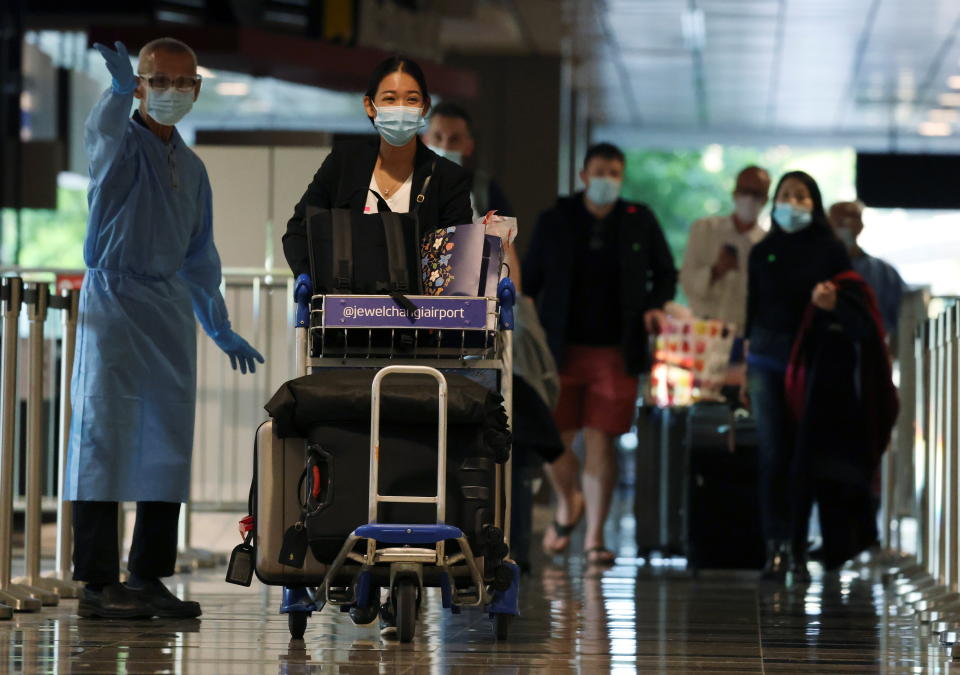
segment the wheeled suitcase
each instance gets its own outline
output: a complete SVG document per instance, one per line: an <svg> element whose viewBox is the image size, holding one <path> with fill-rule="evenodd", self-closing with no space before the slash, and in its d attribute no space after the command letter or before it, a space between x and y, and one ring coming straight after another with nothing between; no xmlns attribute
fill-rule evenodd
<svg viewBox="0 0 960 675"><path fill-rule="evenodd" d="M258 429L255 442L255 469L252 490L253 540L256 553L255 572L262 582L270 585L313 586L320 584L326 572L327 566L308 555L302 568L284 564L279 559L285 532L300 520L301 510L298 485L305 466L306 443L304 438L279 438L273 420L267 420Z"/></svg>
<svg viewBox="0 0 960 675"><path fill-rule="evenodd" d="M304 519L313 557L322 563L332 563L351 532L369 521L370 425L370 389L375 370L330 370L286 383L267 406L280 436L292 435L302 447L297 481L304 468L303 437L307 437L306 451L316 453L318 469L324 487L317 493L318 508ZM447 481L446 522L463 530L476 556L484 556L489 540L486 528L495 526L496 467L509 457L509 435L500 395L464 375L448 374ZM426 497L437 494L436 393L424 385L423 377L397 374L384 385L379 448L379 486L381 494ZM436 505L425 503L389 503L380 504L378 511L380 521L423 524L436 523ZM289 487L294 501L284 500L300 513L296 483Z"/></svg>
<svg viewBox="0 0 960 675"><path fill-rule="evenodd" d="M686 548L685 526L687 461L685 447L686 423L688 410L682 407L666 408L642 406L638 412L637 426L638 444L635 452L636 484L634 499L635 533L638 555L645 557L655 551L665 556L684 555Z"/></svg>
<svg viewBox="0 0 960 675"><path fill-rule="evenodd" d="M689 567L693 570L708 568L759 569L764 565L765 552L760 523L758 481L758 447L755 421L748 416L736 416L727 403L702 402L694 405L689 411L686 442L689 460L689 505L687 527L687 554Z"/></svg>

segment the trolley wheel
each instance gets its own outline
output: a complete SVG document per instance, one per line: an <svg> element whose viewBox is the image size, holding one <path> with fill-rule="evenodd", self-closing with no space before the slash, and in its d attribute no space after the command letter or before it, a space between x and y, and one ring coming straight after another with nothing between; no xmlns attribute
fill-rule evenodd
<svg viewBox="0 0 960 675"><path fill-rule="evenodd" d="M417 617L417 597L418 585L411 579L401 579L397 584L395 595L396 616L398 634L398 638L401 643L409 643L414 639Z"/></svg>
<svg viewBox="0 0 960 675"><path fill-rule="evenodd" d="M494 615L496 641L506 641L509 637L509 632L513 617L513 616L509 614L499 613Z"/></svg>
<svg viewBox="0 0 960 675"><path fill-rule="evenodd" d="M300 611L292 611L288 613L288 626L292 639L303 639L307 625L309 613Z"/></svg>

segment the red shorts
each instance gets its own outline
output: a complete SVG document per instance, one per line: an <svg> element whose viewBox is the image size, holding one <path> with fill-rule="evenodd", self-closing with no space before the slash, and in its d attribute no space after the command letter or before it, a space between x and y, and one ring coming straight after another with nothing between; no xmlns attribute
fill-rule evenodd
<svg viewBox="0 0 960 675"><path fill-rule="evenodd" d="M554 415L558 427L561 432L590 428L599 430L611 435L619 435L629 431L635 415L638 395L638 379L627 374L621 350L617 347L567 346L560 372L561 392Z"/></svg>

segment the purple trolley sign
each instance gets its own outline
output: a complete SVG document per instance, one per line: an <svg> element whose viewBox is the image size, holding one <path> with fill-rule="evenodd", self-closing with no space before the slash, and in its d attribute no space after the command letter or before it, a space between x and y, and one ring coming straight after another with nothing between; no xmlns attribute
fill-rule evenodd
<svg viewBox="0 0 960 675"><path fill-rule="evenodd" d="M417 311L410 313L388 296L327 295L324 299L324 316L323 323L325 328L399 328L470 330L483 330L487 323L487 299L475 297L409 296Z"/></svg>

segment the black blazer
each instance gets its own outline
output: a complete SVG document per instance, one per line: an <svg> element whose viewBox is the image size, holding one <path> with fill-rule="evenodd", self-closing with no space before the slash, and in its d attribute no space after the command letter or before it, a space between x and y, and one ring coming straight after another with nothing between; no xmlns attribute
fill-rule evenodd
<svg viewBox="0 0 960 675"><path fill-rule="evenodd" d="M643 320L644 313L651 309L660 309L676 295L677 272L671 252L653 211L643 203L624 203L618 229L620 277L621 283L620 294L623 355L628 372L635 375L650 368L648 339ZM577 222L578 202L584 195L579 193L559 200L555 206L541 214L523 262L523 291L536 300L541 321L546 332L551 350L559 364L563 363L570 306L572 270L579 263L575 232L584 224Z"/></svg>
<svg viewBox="0 0 960 675"><path fill-rule="evenodd" d="M283 244L285 256L295 276L309 272L309 259L305 223L305 214L307 205L323 209L348 208L356 215L362 215L379 150L380 137L368 140L337 143L319 169L294 210L293 216L288 222ZM414 209L416 197L421 191L425 180L437 162L423 202L418 211L420 231L425 233L443 227L471 223L473 218L470 199L471 177L463 168L431 151L418 138L415 158L411 194L410 213Z"/></svg>

